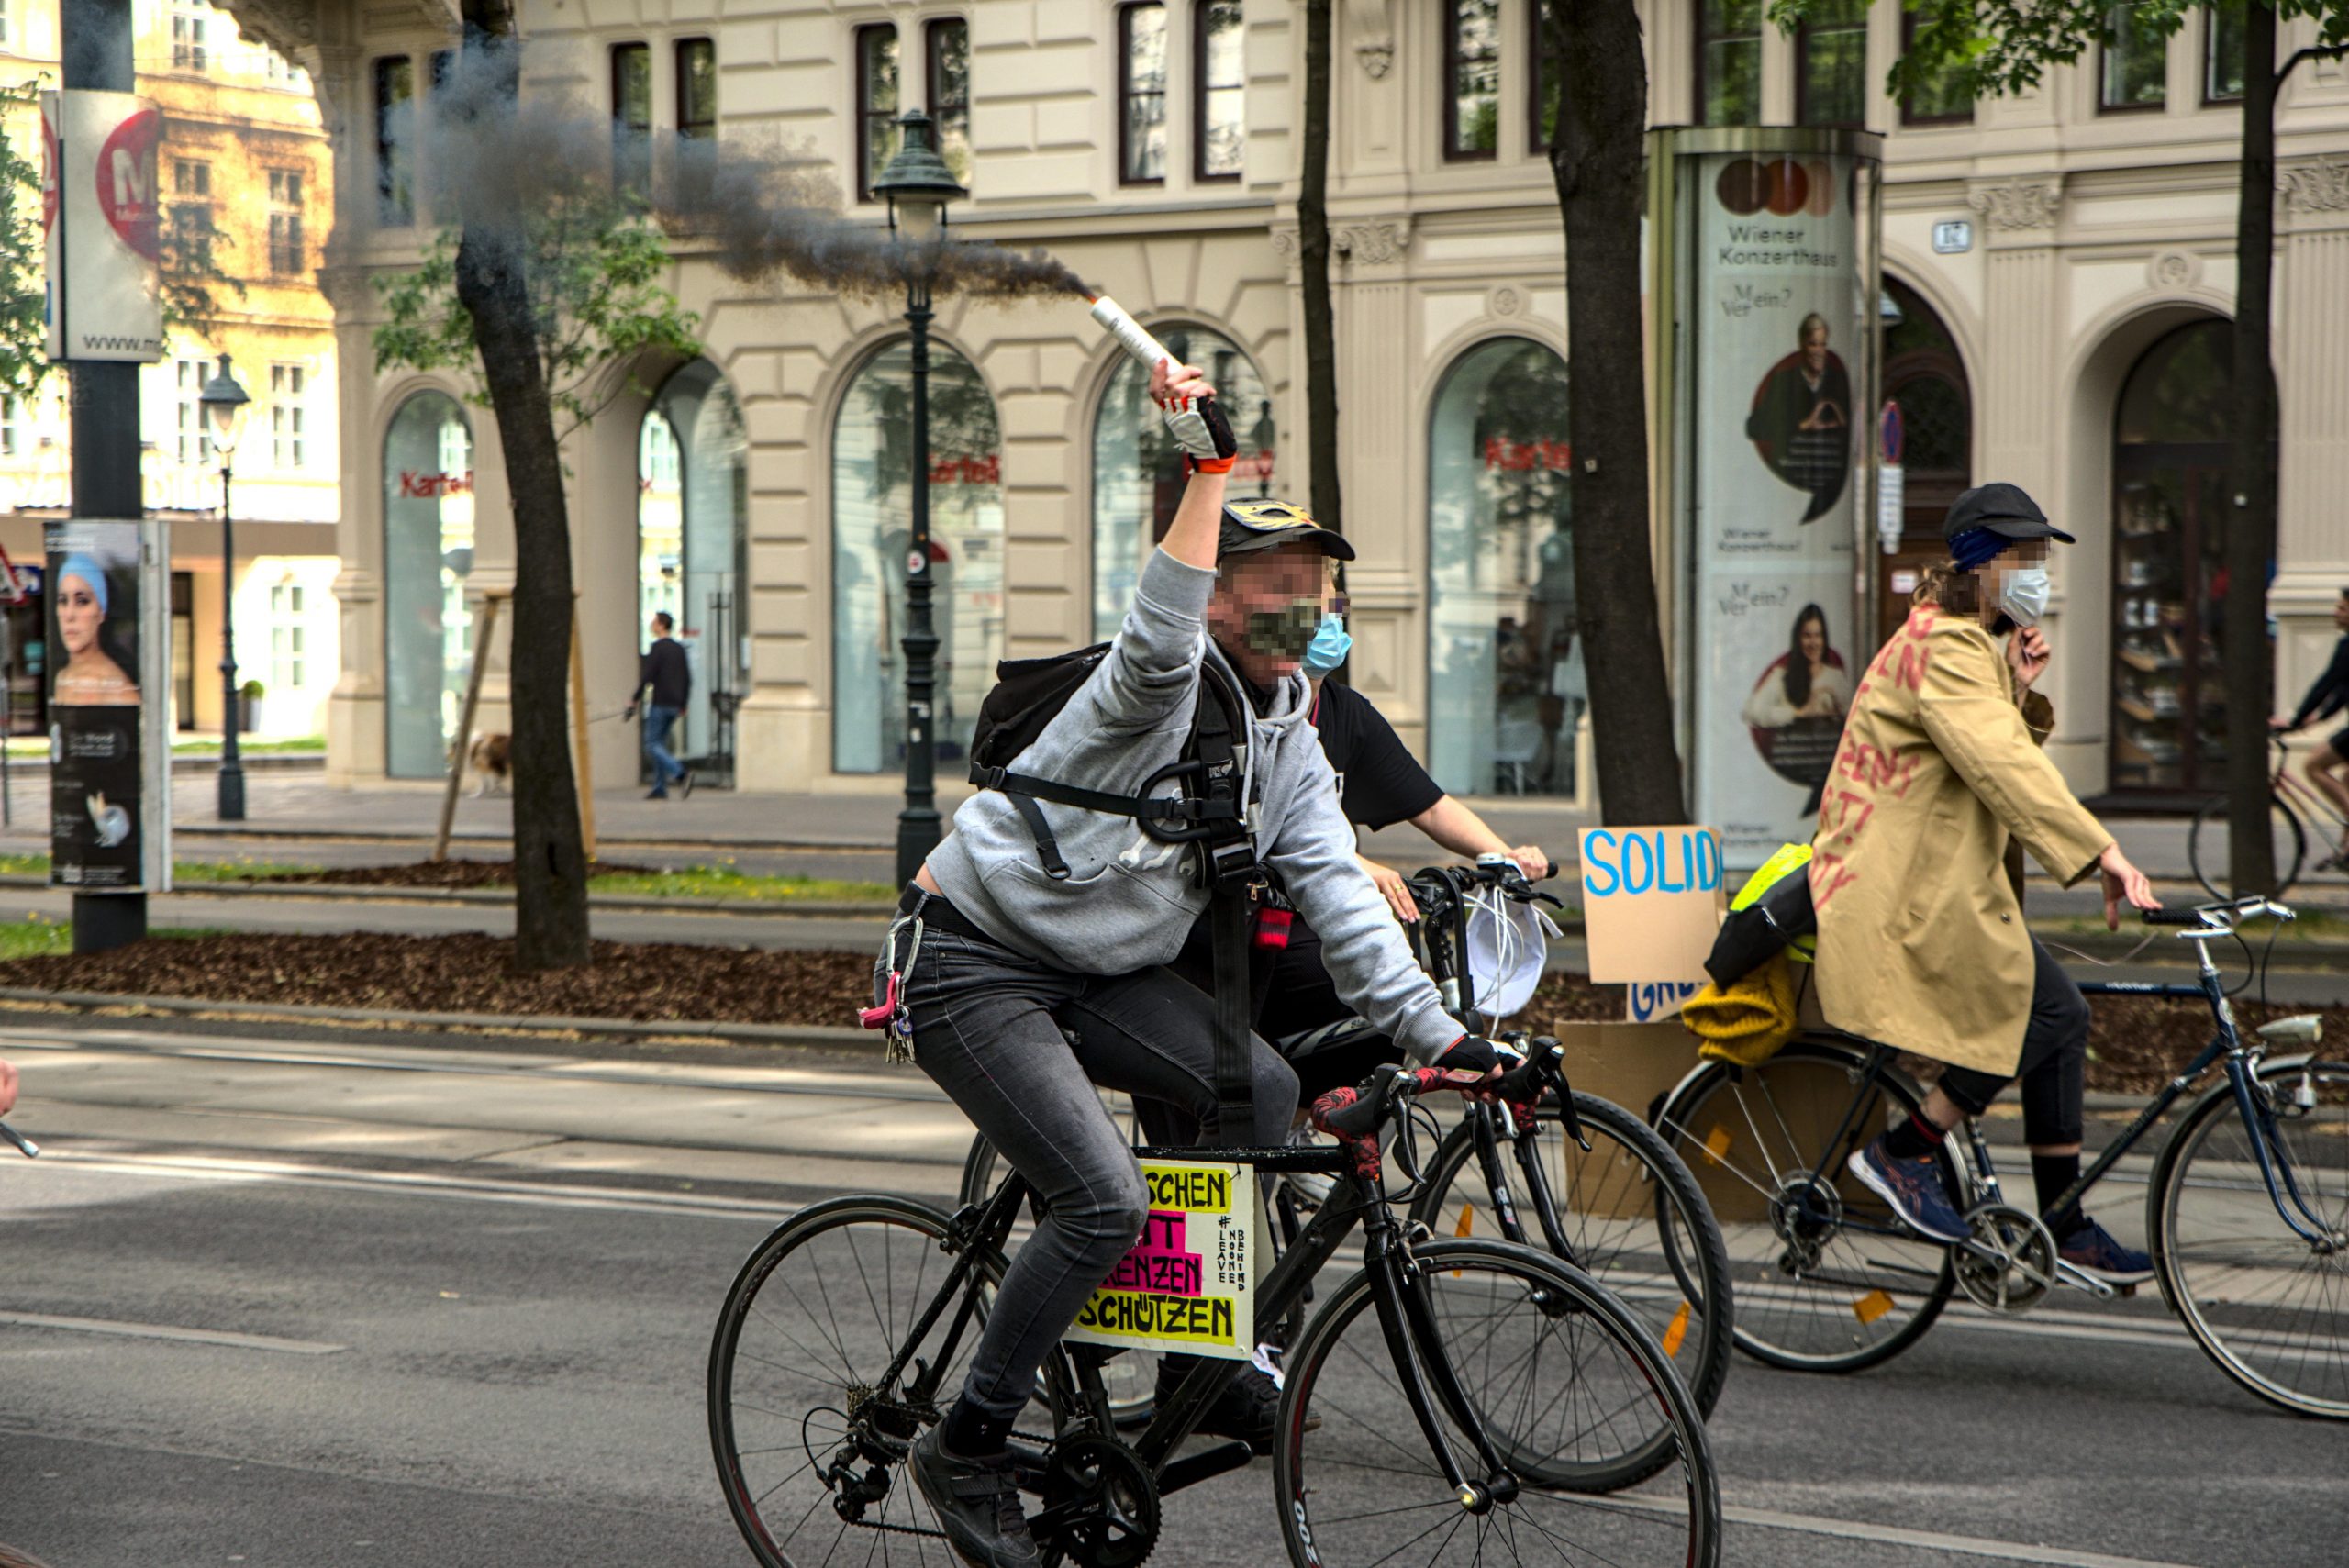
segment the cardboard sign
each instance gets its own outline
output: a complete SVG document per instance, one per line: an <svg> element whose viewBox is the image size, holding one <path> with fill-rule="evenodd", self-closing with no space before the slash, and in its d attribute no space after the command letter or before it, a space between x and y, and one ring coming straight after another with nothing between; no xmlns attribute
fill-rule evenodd
<svg viewBox="0 0 2349 1568"><path fill-rule="evenodd" d="M1081 1310L1066 1339L1103 1344L1243 1360L1255 1353L1252 1310L1254 1235L1260 1212L1252 1166L1146 1161L1140 1166L1150 1194L1150 1213L1141 1238Z"/></svg>
<svg viewBox="0 0 2349 1568"><path fill-rule="evenodd" d="M1591 979L1600 983L1671 983L1693 986L1705 983L1704 964L1717 934L1726 895L1721 845L1710 828L1697 827L1586 828L1579 836L1583 905Z"/></svg>
<svg viewBox="0 0 2349 1568"><path fill-rule="evenodd" d="M47 353L52 361L153 361L163 357L157 167L162 121L156 106L132 94L74 89L42 91L44 176L42 210L47 235Z"/></svg>

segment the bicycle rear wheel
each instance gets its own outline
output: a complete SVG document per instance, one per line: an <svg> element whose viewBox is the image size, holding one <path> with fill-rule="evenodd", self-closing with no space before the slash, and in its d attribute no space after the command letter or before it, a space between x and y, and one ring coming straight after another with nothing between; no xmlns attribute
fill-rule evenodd
<svg viewBox="0 0 2349 1568"><path fill-rule="evenodd" d="M1438 1345L1520 1485L1515 1497L1474 1515L1446 1480L1408 1407L1365 1271L1349 1278L1308 1325L1289 1365L1275 1463L1276 1497L1294 1568L1438 1565L1605 1563L1616 1568L1688 1568L1718 1562L1721 1504L1701 1418L1671 1362L1632 1312L1585 1274L1544 1252L1508 1243L1453 1240L1417 1246L1415 1283L1433 1312ZM1445 1437L1471 1479L1485 1481L1460 1410L1448 1412ZM1636 1476L1653 1478L1639 1491L1599 1496L1595 1490L1631 1485ZM1406 1349L1426 1365L1428 1348Z"/></svg>
<svg viewBox="0 0 2349 1568"><path fill-rule="evenodd" d="M1791 1371L1847 1372L1876 1364L1908 1348L1939 1315L1955 1285L1946 1247L1907 1232L1883 1202L1847 1172L1848 1156L1922 1103L1917 1086L1895 1070L1880 1073L1865 1104L1853 1107L1868 1054L1839 1040L1798 1039L1756 1068L1713 1065L1683 1083L1659 1112L1660 1131L1694 1174L1721 1228L1736 1296L1734 1342L1759 1361ZM1946 1149L1940 1155L1944 1183L1954 1196L1966 1191Z"/></svg>
<svg viewBox="0 0 2349 1568"><path fill-rule="evenodd" d="M2245 1125L2229 1084L2222 1082L2188 1111L2155 1168L2149 1197L2148 1237L2165 1296L2198 1342L2224 1373L2261 1398L2296 1413L2349 1421L2349 1064L2332 1062L2271 1062L2259 1065L2254 1085L2269 1111L2257 1129ZM2257 1168L2262 1151L2292 1184L2330 1241L2314 1245L2286 1226Z"/></svg>
<svg viewBox="0 0 2349 1568"><path fill-rule="evenodd" d="M976 1273L915 1345L912 1331L944 1288L956 1259L945 1247L949 1219L925 1205L885 1197L857 1195L814 1206L773 1232L746 1262L724 1304L713 1340L708 1373L708 1415L716 1466L734 1519L762 1568L863 1564L885 1542L890 1562L954 1568L959 1561L940 1534L935 1516L902 1466L906 1448L958 1395L1003 1262L996 1255L975 1260ZM951 1348L946 1344L964 1293L976 1291L976 1309ZM872 1494L852 1519L840 1505L851 1486ZM882 1374L902 1349L906 1371L891 1386L879 1386Z"/></svg>
<svg viewBox="0 0 2349 1568"><path fill-rule="evenodd" d="M2198 883L2212 898L2226 899L2236 895L2230 888L2229 843L2229 802L2222 796L2205 805L2192 819L2188 844L2189 863ZM2269 818L2276 884L2265 892L2268 897L2281 898L2296 884L2306 863L2308 835L2297 811L2282 799L2271 796Z"/></svg>
<svg viewBox="0 0 2349 1568"><path fill-rule="evenodd" d="M1637 1311L1681 1373L1700 1412L1709 1413L1726 1378L1731 1354L1731 1266L1719 1227L1689 1169L1642 1120L1615 1103L1577 1091L1573 1095L1576 1114L1593 1148L1587 1155L1567 1137L1555 1102L1542 1104L1538 1147L1569 1260ZM1410 1214L1438 1237L1464 1237L1498 1230L1492 1200L1476 1161L1473 1124L1464 1118L1448 1134L1429 1168L1425 1187ZM1525 1193L1513 1192L1525 1242L1541 1247L1547 1239ZM1515 1172L1515 1152L1503 1149L1505 1169Z"/></svg>

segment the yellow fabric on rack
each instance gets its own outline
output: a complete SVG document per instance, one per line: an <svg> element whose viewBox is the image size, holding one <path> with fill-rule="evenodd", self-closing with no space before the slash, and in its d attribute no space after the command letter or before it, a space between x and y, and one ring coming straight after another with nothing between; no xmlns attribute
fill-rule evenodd
<svg viewBox="0 0 2349 1568"><path fill-rule="evenodd" d="M1698 1055L1705 1060L1753 1067L1772 1058L1798 1030L1798 1012L1792 975L1785 954L1778 954L1726 990L1710 983L1683 1005L1681 1016L1686 1026L1701 1040Z"/></svg>

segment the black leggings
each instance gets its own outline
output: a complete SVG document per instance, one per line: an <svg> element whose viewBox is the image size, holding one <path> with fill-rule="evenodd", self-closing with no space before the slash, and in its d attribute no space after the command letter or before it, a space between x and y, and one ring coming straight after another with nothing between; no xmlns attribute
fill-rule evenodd
<svg viewBox="0 0 2349 1568"><path fill-rule="evenodd" d="M2032 941L2035 968L2032 1005L2017 1074L2002 1075L1954 1066L1943 1072L1939 1086L1970 1116L1978 1116L2008 1084L2020 1078L2026 1140L2035 1147L2080 1142L2083 1133L2083 1083L2090 1019L2089 1008L2078 987L2035 938Z"/></svg>

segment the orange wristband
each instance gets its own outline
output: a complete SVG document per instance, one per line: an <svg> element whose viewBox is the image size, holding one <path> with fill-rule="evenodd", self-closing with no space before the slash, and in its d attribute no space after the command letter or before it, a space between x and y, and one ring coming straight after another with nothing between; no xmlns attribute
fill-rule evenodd
<svg viewBox="0 0 2349 1568"><path fill-rule="evenodd" d="M1196 473L1228 474L1236 463L1236 458L1199 459L1186 455L1191 472Z"/></svg>

